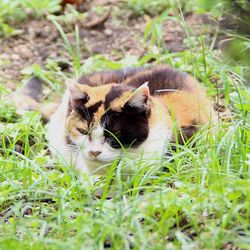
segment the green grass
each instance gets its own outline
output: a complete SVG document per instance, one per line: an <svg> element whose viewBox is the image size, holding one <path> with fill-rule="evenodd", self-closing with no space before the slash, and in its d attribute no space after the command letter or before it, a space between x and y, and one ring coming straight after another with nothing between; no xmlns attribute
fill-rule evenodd
<svg viewBox="0 0 250 250"><path fill-rule="evenodd" d="M233 119L229 121L221 122L213 129L217 132L214 137L205 129L199 132L193 141L184 146L177 146L177 150L168 158L163 157L154 164L142 159L138 162L125 158L111 165L107 174L102 176L79 174L75 170L50 156L47 148L48 144L45 138L46 128L41 119L40 113L28 112L23 116L18 115L14 107L4 98L8 93L4 86L0 86L0 249L106 249L230 249L236 247L249 250L250 240L250 182L249 178L250 170L250 91L244 79L244 74L247 69L239 64L233 65L224 61L218 51L212 49L211 42L205 37L193 37L187 26L187 42L189 50L169 54L161 39L156 41L161 24L161 17L150 23L144 35L144 42L147 53L141 58L126 56L121 60L116 62L95 54L83 61L78 51L82 45L78 35L78 28L75 29L77 47L73 47L67 39L60 25L57 26L64 40L65 48L71 57L72 73L61 72L56 63L49 61L43 69L36 65L26 70L26 74L35 74L44 80L52 92L61 93L65 79L98 70L145 65L152 61L156 63L166 63L192 74L206 87L211 98L223 93L225 105L230 109ZM178 16L180 23L185 24L185 20ZM103 190L101 196L97 197L98 190Z"/></svg>
<svg viewBox="0 0 250 250"><path fill-rule="evenodd" d="M138 0L127 0L126 3L127 7L133 10L135 14L139 16L139 15L148 14L155 15L160 13L170 7L171 4L166 1L162 0L151 1L149 0L144 1Z"/></svg>
<svg viewBox="0 0 250 250"><path fill-rule="evenodd" d="M55 13L61 9L60 4L60 0L52 0L54 1L46 0L41 1L35 0L36 1L30 0L0 0L0 36L13 36L18 34L22 32L22 31L13 27L17 24L27 19L28 19L28 11L32 13L32 16L37 18L44 16L49 13Z"/></svg>

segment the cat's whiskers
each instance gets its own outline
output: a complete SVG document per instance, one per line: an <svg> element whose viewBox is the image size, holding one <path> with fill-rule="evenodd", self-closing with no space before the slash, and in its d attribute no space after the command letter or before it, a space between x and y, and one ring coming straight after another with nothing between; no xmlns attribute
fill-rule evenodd
<svg viewBox="0 0 250 250"><path fill-rule="evenodd" d="M164 92L174 92L185 93L185 92L180 90L174 89L157 89L159 90L155 90L154 95L157 95L158 91L159 93Z"/></svg>
<svg viewBox="0 0 250 250"><path fill-rule="evenodd" d="M78 147L71 146L67 146L65 150L70 153L72 152L73 153L77 153L79 149Z"/></svg>
<svg viewBox="0 0 250 250"><path fill-rule="evenodd" d="M90 115L88 109L82 109L82 110L86 116L89 121L90 119Z"/></svg>
<svg viewBox="0 0 250 250"><path fill-rule="evenodd" d="M110 118L110 116L105 116L103 123L104 125L109 122Z"/></svg>

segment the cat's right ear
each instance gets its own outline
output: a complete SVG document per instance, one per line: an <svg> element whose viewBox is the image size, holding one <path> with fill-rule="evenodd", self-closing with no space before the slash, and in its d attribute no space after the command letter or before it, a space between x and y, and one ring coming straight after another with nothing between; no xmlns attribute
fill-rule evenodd
<svg viewBox="0 0 250 250"><path fill-rule="evenodd" d="M85 107L85 104L88 102L89 98L88 94L85 92L83 90L81 85L74 82L69 82L68 80L67 85L70 95L70 99L72 108L78 113L81 114Z"/></svg>
<svg viewBox="0 0 250 250"><path fill-rule="evenodd" d="M66 83L68 89L70 94L70 98L72 102L81 102L82 104L86 103L89 99L89 97L87 93L82 90L82 86L81 85L70 80L69 79Z"/></svg>

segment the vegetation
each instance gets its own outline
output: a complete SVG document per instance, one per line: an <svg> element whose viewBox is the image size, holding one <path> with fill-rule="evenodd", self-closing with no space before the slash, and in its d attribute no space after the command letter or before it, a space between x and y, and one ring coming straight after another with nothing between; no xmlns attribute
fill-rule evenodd
<svg viewBox="0 0 250 250"><path fill-rule="evenodd" d="M226 47L227 53L231 59L249 67L250 63L250 57L249 59L250 49L250 35L249 37L250 29L250 2L246 0L212 0L214 1L200 0L200 12L210 11L210 14L219 21L221 27L221 31L225 34L230 34L230 39ZM250 74L248 71L248 80L250 76Z"/></svg>
<svg viewBox="0 0 250 250"><path fill-rule="evenodd" d="M216 132L214 136L205 129L199 132L192 141L183 146L177 145L171 156L157 159L158 164L152 164L143 158L136 162L132 159L126 158L112 164L105 176L79 174L70 166L50 156L45 136L46 126L37 112L26 112L23 116L19 115L8 97L10 90L3 81L0 86L0 249L181 249L250 249L250 211L250 90L244 77L249 70L246 65L232 63L230 59L224 58L220 50L215 49L214 42L208 34L195 35L185 20L185 10L179 9L177 0L165 10L161 8L156 16L147 16L148 22L141 41L145 49L145 53L141 57L125 53L121 59L114 60L102 55L91 53L84 59L80 49L89 50L80 38L78 24L73 29L73 40L69 39L62 23L69 13L59 16L49 15L60 7L57 1L0 1L0 6L4 4L8 9L0 8L0 22L16 29L16 23L11 21L23 18L22 14L26 4L36 12L35 17L40 19L46 17L52 21L61 35L71 70L65 72L56 60L47 60L44 66L32 65L24 70L25 78L36 75L46 83L47 89L46 97L62 93L66 79L97 70L116 69L126 66L135 66L165 63L190 73L200 81L216 104L217 108L231 111L213 128ZM164 21L170 19L178 22L186 32L185 49L170 53L168 46L163 37ZM151 15L151 7L142 0L124 2L124 8L132 8L136 15ZM153 4L166 1L149 1ZM4 32L3 41L9 33ZM78 15L77 10L70 13ZM170 9L175 15L169 15ZM226 113L217 113L221 116Z"/></svg>
<svg viewBox="0 0 250 250"><path fill-rule="evenodd" d="M16 29L10 24L15 23L17 23L24 20L28 18L29 11L34 16L38 16L36 17L42 16L49 13L53 13L60 10L61 9L60 4L60 0L52 0L54 1L46 0L41 1L23 0L24 1L17 0L9 1L4 0L0 0L0 36L2 35L7 36L20 34L21 30Z"/></svg>

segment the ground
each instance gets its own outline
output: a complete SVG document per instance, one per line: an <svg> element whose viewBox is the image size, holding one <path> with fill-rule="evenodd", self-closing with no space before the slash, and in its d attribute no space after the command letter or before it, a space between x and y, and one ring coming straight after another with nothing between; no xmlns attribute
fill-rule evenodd
<svg viewBox="0 0 250 250"><path fill-rule="evenodd" d="M217 24L220 17L196 9L188 4L182 5L176 0L168 4L161 0L151 1L131 0L127 1L109 0L82 1L77 11L74 7L68 6L63 10L50 11L51 7L45 6L45 11L38 12L39 3L33 0L34 5L20 6L26 14L22 21L17 21L17 11L18 5L5 16L1 13L0 23L2 28L4 22L14 29L14 34L4 33L0 39L0 171L0 249L208 249L249 249L250 165L250 106L249 89L245 76L248 69L239 63L235 64L222 53L223 44L231 36L222 32ZM124 159L118 163L114 162L105 176L87 175L81 174L65 164L51 157L46 139L46 123L39 112L33 111L18 114L18 107L14 107L13 93L20 90L31 80L38 79L43 84L43 91L40 100L42 107L61 98L66 79L75 78L87 73L104 69L116 69L127 66L138 66L161 63L168 64L195 76L207 90L208 96L213 100L215 109L220 120L214 128L217 135L213 136L205 129L196 135L193 141L183 146L174 145L178 148L170 157L159 159L159 164L151 165L145 161L135 162L131 159Z"/></svg>

